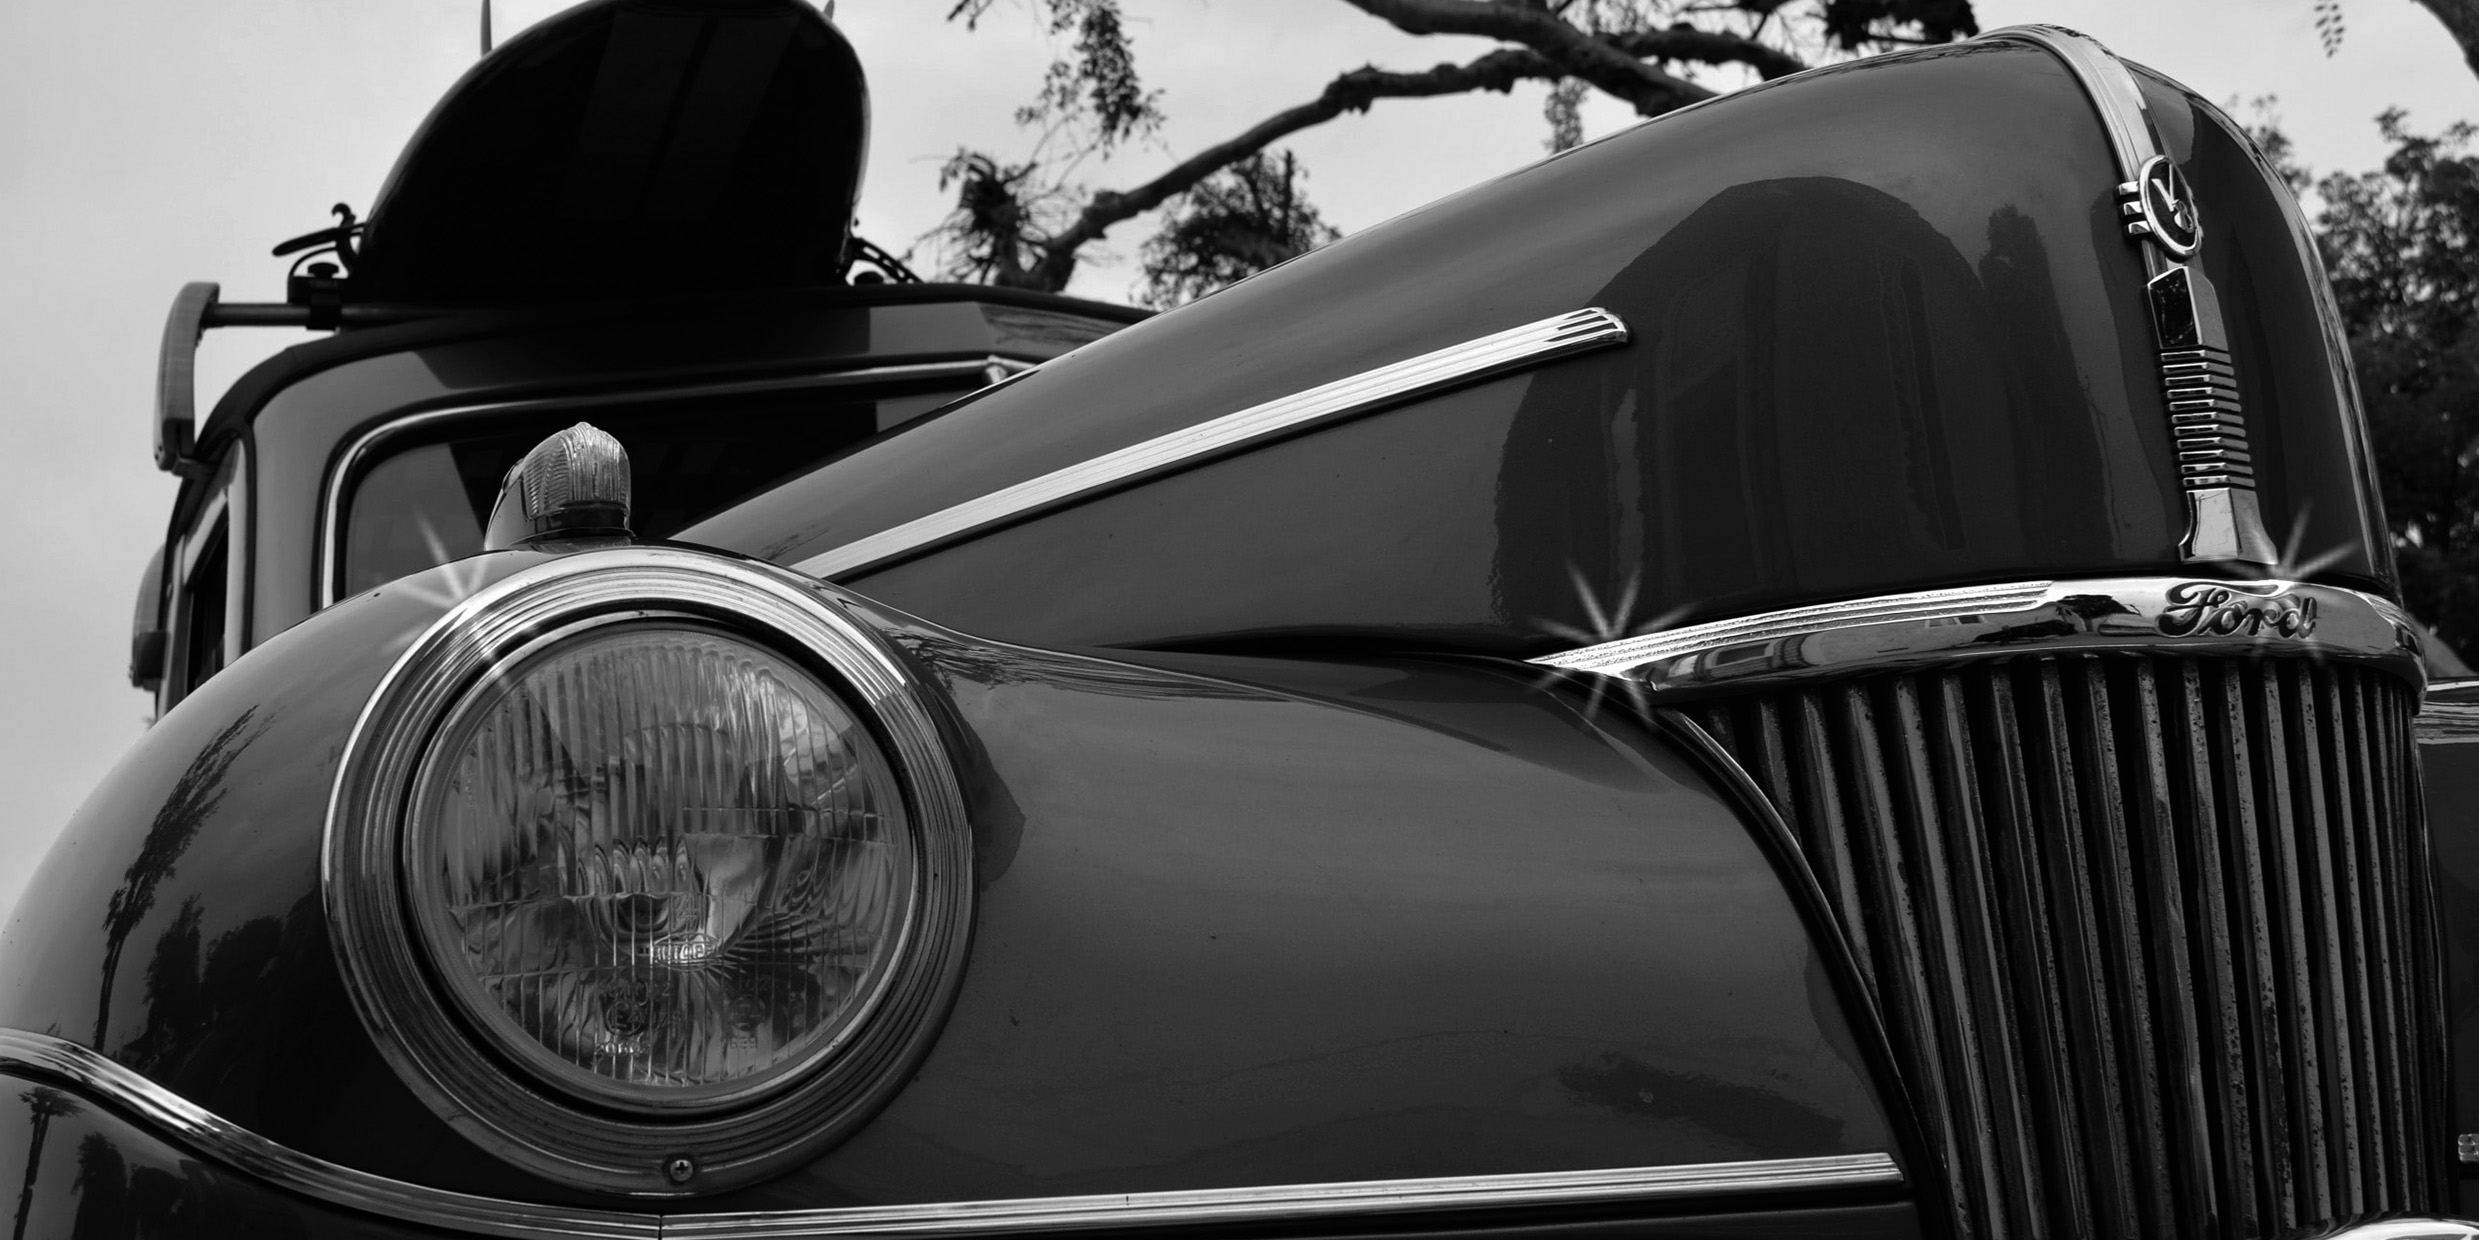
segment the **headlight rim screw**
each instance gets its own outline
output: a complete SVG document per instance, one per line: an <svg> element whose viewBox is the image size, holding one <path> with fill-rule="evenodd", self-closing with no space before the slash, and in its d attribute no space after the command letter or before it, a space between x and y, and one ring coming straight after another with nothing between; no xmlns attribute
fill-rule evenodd
<svg viewBox="0 0 2479 1240"><path fill-rule="evenodd" d="M687 1154L675 1154L664 1159L661 1165L662 1174L669 1183L676 1186L684 1186L694 1179L698 1169L694 1158Z"/></svg>

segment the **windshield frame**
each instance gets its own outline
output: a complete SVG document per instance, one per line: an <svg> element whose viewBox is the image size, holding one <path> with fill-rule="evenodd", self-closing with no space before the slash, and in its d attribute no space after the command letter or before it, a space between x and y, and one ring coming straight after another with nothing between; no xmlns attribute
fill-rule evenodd
<svg viewBox="0 0 2479 1240"><path fill-rule="evenodd" d="M957 388L956 398L1033 368L1035 362L993 354L949 361L833 368L798 374L676 385L652 385L601 392L465 403L401 413L364 430L332 458L321 483L313 571L317 586L315 609L322 610L342 600L345 570L342 537L352 484L367 472L376 454L395 440L457 422L523 414L560 413L670 401L942 380L969 380L973 386Z"/></svg>

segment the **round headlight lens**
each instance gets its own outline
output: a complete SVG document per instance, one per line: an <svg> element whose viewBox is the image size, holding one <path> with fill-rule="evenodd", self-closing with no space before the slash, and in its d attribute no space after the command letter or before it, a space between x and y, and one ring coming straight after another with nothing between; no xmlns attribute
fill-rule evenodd
<svg viewBox="0 0 2479 1240"><path fill-rule="evenodd" d="M443 723L416 778L403 850L411 904L433 967L470 1019L539 1080L599 1104L664 1111L739 1104L790 1083L839 1044L881 993L914 917L917 844L893 768L871 733L819 678L766 648L720 631L673 622L619 622L547 640L468 696Z"/></svg>

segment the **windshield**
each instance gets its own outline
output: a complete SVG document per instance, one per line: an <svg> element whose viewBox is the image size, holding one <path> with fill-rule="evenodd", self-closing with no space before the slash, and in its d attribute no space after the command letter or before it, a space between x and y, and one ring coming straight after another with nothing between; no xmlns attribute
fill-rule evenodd
<svg viewBox="0 0 2479 1240"><path fill-rule="evenodd" d="M491 506L506 471L544 437L583 419L618 437L629 453L632 471L632 531L641 539L663 539L705 516L841 455L858 444L951 400L966 389L951 384L932 391L852 393L809 390L481 415L389 437L355 466L343 510L340 597L348 597L405 575L478 552Z"/></svg>

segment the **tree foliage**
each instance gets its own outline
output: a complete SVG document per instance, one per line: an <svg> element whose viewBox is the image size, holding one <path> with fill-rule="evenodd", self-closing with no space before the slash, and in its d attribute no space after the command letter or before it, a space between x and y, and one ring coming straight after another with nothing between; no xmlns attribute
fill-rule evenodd
<svg viewBox="0 0 2479 1240"><path fill-rule="evenodd" d="M1016 116L1037 137L1028 157L1013 161L987 151L960 150L942 169L942 186L957 192L957 206L932 234L945 275L1052 292L1066 288L1082 256L1115 227L1167 206L1158 232L1144 246L1145 299L1159 305L1185 301L1332 237L1301 193L1297 158L1274 147L1293 133L1369 108L1377 101L1512 90L1518 83L1543 82L1552 151L1581 141L1580 105L1590 92L1609 96L1650 117L1715 95L1698 77L1718 69L1773 79L1834 57L1910 44L1945 42L1978 32L1970 0L1337 0L1411 35L1479 36L1498 45L1471 61L1400 71L1368 65L1341 71L1315 97L1275 112L1237 135L1195 152L1145 183L1123 190L1090 188L1078 176L1087 159L1160 134L1162 97L1143 80L1120 0L951 0L948 18L974 25L1002 4L1026 7L1043 19L1058 49L1035 96Z"/></svg>
<svg viewBox="0 0 2479 1240"><path fill-rule="evenodd" d="M2437 18L2464 53L2466 62L2475 74L2479 74L2479 0L2416 0ZM2327 57L2335 55L2343 44L2346 33L2346 18L2342 0L2312 0L2312 13L2317 36Z"/></svg>
<svg viewBox="0 0 2479 1240"><path fill-rule="evenodd" d="M2343 319L2375 448L2380 485L2410 608L2459 651L2479 651L2479 162L2469 151L2478 129L2461 122L2436 135L2415 134L2395 109L2377 120L2392 150L2380 169L2360 174L2334 174L2317 181L2319 241Z"/></svg>
<svg viewBox="0 0 2479 1240"><path fill-rule="evenodd" d="M1016 120L1023 125L1050 125L1066 122L1085 122L1104 147L1154 130L1160 124L1159 93L1145 90L1137 74L1132 47L1117 0L1043 0L1050 36L1067 41L1067 49L1050 64L1034 101L1019 109ZM975 28L997 0L955 0L946 17Z"/></svg>
<svg viewBox="0 0 2479 1240"><path fill-rule="evenodd" d="M1160 230L1142 249L1142 271L1149 301L1158 306L1174 305L1198 297L1327 243L1339 235L1305 199L1295 157L1287 151L1276 158L1259 151L1212 175L1174 201Z"/></svg>

